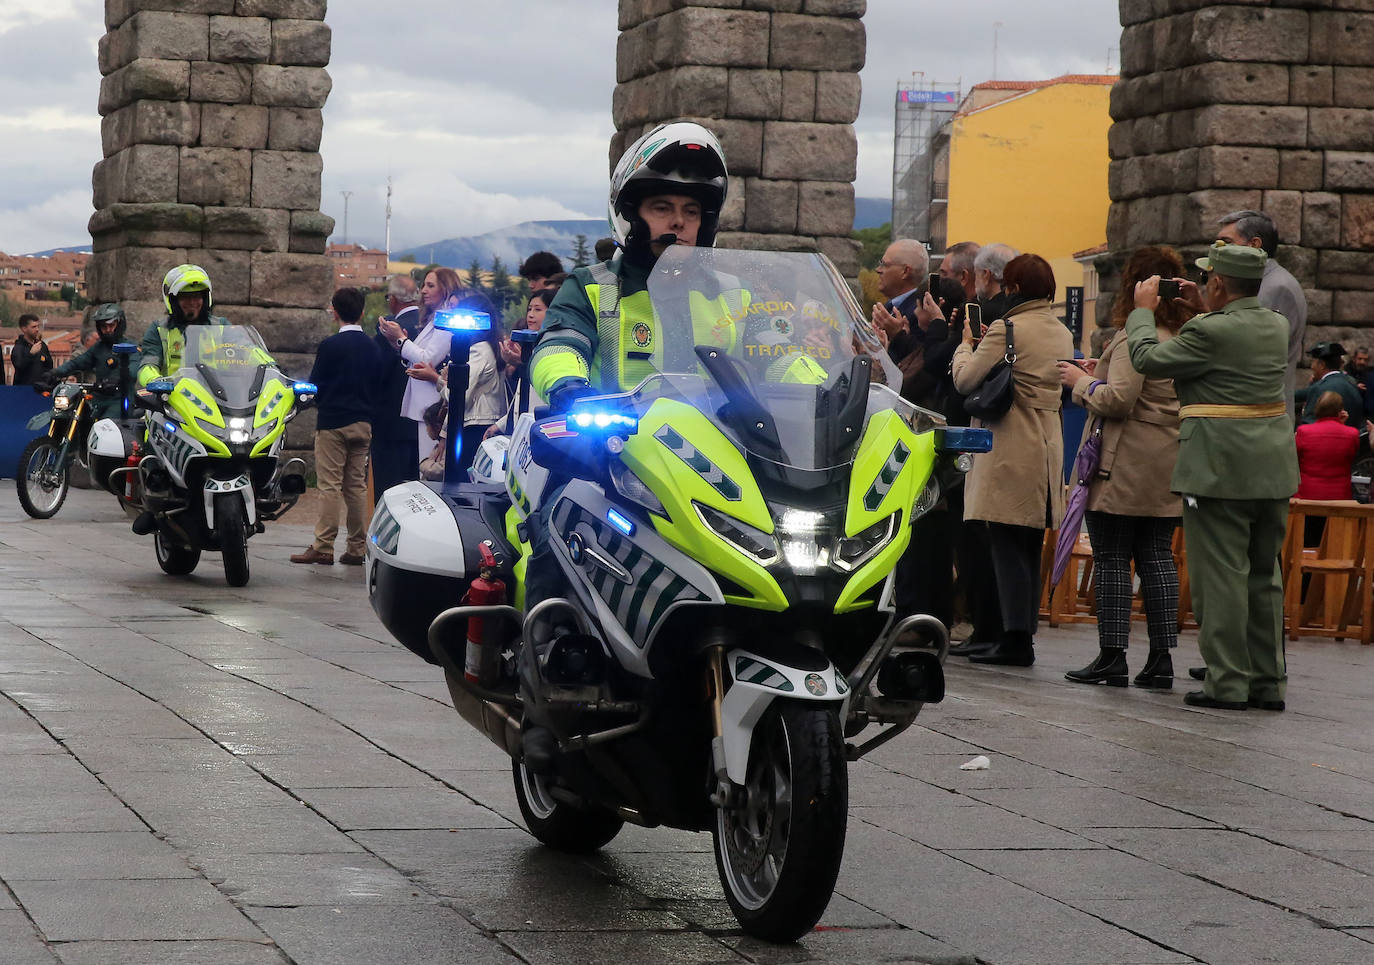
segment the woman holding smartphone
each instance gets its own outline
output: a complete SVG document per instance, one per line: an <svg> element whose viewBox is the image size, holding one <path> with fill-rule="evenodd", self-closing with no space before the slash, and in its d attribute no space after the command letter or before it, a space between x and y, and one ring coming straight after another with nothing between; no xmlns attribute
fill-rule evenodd
<svg viewBox="0 0 1374 965"><path fill-rule="evenodd" d="M1089 490L1086 518L1097 581L1099 654L1089 665L1064 675L1072 682L1126 686L1129 672L1126 657L1131 624L1132 590L1131 565L1133 561L1144 595L1150 649L1148 658L1134 681L1137 686L1170 689L1174 678L1170 650L1177 645L1178 579L1172 551L1172 536L1181 514L1180 498L1168 490L1178 450L1178 403L1171 378L1145 378L1132 367L1123 325L1132 308L1136 283L1155 275L1174 280L1184 272L1181 258L1173 249L1154 246L1138 249L1125 264L1111 319L1117 331L1107 343L1095 367L1089 371L1065 360L1057 363L1062 383L1090 413L1083 441L1101 426L1101 460ZM1193 313L1183 298L1162 300L1155 312L1157 335L1161 342L1172 337Z"/></svg>
<svg viewBox="0 0 1374 965"><path fill-rule="evenodd" d="M402 401L400 415L418 422L417 446L419 459L426 458L433 446L424 423L424 411L438 400L440 394L432 381L416 376L422 371L431 372L438 368L449 353L451 338L449 333L433 326L434 315L461 290L461 283L455 271L441 267L429 271L420 290L421 305L419 329L414 339L409 338L401 325L392 320L379 320L379 329L408 366L407 373L410 377ZM425 363L428 371L415 368L418 363Z"/></svg>

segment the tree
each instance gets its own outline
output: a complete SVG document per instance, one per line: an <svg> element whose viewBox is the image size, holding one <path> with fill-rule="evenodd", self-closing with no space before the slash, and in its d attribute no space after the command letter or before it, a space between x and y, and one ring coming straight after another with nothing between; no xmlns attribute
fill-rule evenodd
<svg viewBox="0 0 1374 965"><path fill-rule="evenodd" d="M514 288L507 268L498 256L494 256L489 270L492 276L490 285L489 294L499 310L503 312L507 304L514 295Z"/></svg>
<svg viewBox="0 0 1374 965"><path fill-rule="evenodd" d="M408 252L408 253L401 255L397 260L403 263L413 263L417 261L416 255L412 252Z"/></svg>
<svg viewBox="0 0 1374 965"><path fill-rule="evenodd" d="M479 262L475 256L467 270L468 287L480 291L485 290L485 285L483 279L483 272Z"/></svg>
<svg viewBox="0 0 1374 965"><path fill-rule="evenodd" d="M592 251L588 243L588 235L578 233L575 237L572 258L574 268L584 267L590 264L592 259Z"/></svg>
<svg viewBox="0 0 1374 965"><path fill-rule="evenodd" d="M874 304L883 301L884 297L879 289L879 281L877 273L873 270L865 268L860 271L858 278L862 293L861 304L865 318L871 318Z"/></svg>
<svg viewBox="0 0 1374 965"><path fill-rule="evenodd" d="M369 293L366 297L362 322L364 330L369 334L375 334L378 319L387 313L388 305L385 289Z"/></svg>
<svg viewBox="0 0 1374 965"><path fill-rule="evenodd" d="M891 242L891 222L881 226L853 231L851 237L861 243L860 263L862 268L873 270Z"/></svg>

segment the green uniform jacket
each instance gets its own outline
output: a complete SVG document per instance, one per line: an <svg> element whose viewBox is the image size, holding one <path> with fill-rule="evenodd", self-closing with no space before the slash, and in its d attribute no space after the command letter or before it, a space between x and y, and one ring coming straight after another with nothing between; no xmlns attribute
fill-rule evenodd
<svg viewBox="0 0 1374 965"><path fill-rule="evenodd" d="M141 387L159 377L169 375L181 367L181 355L185 343L184 326L172 325L170 317L167 321L149 328L140 342L140 360L137 373L137 382ZM226 318L211 315L208 324L221 326L230 324Z"/></svg>
<svg viewBox="0 0 1374 965"><path fill-rule="evenodd" d="M698 363L693 351L696 344L711 344L733 351L737 340L737 321L749 304L749 295L737 288L708 293L692 291L681 315L690 318L690 325L675 317L658 318L646 287L650 269L622 258L596 268L616 274L619 301L614 316L600 319L603 289L590 267L577 268L565 282L550 306L531 364L531 382L535 392L547 400L567 380L585 380L602 393L629 391L655 372L695 372Z"/></svg>
<svg viewBox="0 0 1374 965"><path fill-rule="evenodd" d="M1257 297L1234 300L1221 311L1200 315L1189 321L1173 339L1158 341L1154 312L1137 308L1128 317L1126 325L1131 361L1136 370L1147 377L1173 377L1180 405L1204 404L1243 405L1284 402L1289 325L1282 315L1260 306ZM1179 431L1180 450L1170 488L1179 494L1225 499L1288 499L1297 489L1299 477L1292 423L1286 414L1264 418L1184 418Z"/></svg>
<svg viewBox="0 0 1374 965"><path fill-rule="evenodd" d="M123 398L119 395L121 359L127 359L130 367L130 388L134 382L132 369L134 357L117 355L110 346L98 341L93 346L52 371L52 375L61 378L77 373L91 372L96 389L95 411L98 418L118 418L124 411Z"/></svg>

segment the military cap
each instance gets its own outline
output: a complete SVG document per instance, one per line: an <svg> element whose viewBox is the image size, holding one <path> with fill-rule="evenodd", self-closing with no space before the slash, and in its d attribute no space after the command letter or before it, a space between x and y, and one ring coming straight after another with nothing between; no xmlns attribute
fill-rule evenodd
<svg viewBox="0 0 1374 965"><path fill-rule="evenodd" d="M1343 346L1337 342L1319 342L1310 349L1307 354L1311 357L1325 360L1328 359L1339 359L1347 354Z"/></svg>
<svg viewBox="0 0 1374 965"><path fill-rule="evenodd" d="M1207 256L1196 260L1195 264L1203 270L1227 277L1243 279L1262 279L1267 254L1261 249L1217 241L1210 249Z"/></svg>

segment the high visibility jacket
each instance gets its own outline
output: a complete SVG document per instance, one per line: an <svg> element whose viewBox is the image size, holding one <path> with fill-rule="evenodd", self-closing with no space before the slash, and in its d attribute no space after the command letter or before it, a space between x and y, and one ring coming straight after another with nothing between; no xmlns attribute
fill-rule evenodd
<svg viewBox="0 0 1374 965"><path fill-rule="evenodd" d="M583 380L604 393L628 391L656 372L694 372L697 368L695 345L713 345L735 353L738 339L738 323L749 306L749 293L739 288L688 292L686 302L676 311L661 304L657 313L647 290L648 269L619 257L611 261L577 269L565 282L550 307L531 364L532 387L540 396L548 399L564 380Z"/></svg>
<svg viewBox="0 0 1374 965"><path fill-rule="evenodd" d="M170 317L164 323L152 326L147 330L140 343L141 356L137 379L139 385L144 386L156 379L177 371L181 368L185 342L185 325L173 324ZM208 325L229 325L228 320L218 316L211 316Z"/></svg>

